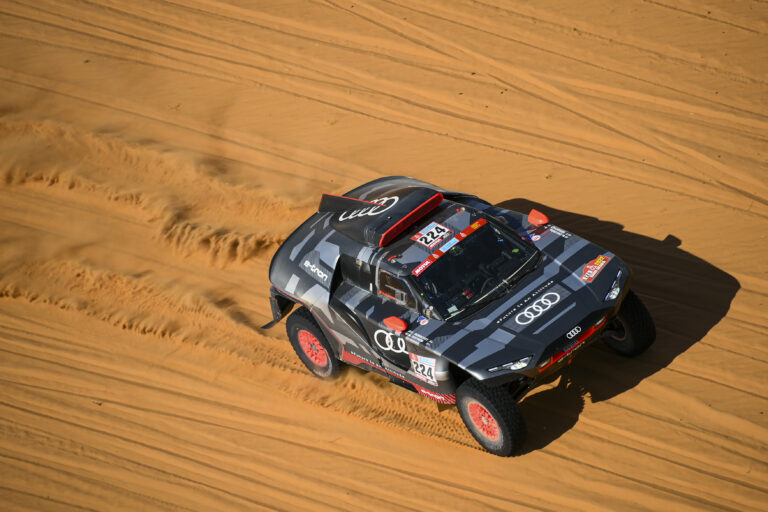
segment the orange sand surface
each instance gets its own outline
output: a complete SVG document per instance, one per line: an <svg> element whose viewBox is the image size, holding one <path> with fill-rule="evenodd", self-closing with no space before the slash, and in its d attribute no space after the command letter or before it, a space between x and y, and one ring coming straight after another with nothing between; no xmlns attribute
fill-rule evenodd
<svg viewBox="0 0 768 512"><path fill-rule="evenodd" d="M0 0L0 510L567 510L768 510L768 4L763 0L629 0L605 1L403 0L281 2L246 0ZM635 289L655 317L657 343L638 359L621 359L600 343L587 349L559 380L527 396L521 405L529 426L529 441L520 457L501 459L481 451L453 409L439 412L431 401L350 367L333 383L312 378L293 353L282 327L260 331L269 318L267 267L276 248L317 206L321 192L340 194L370 179L395 174L408 175L524 212L535 205L559 225L594 241L625 259L635 271Z"/></svg>

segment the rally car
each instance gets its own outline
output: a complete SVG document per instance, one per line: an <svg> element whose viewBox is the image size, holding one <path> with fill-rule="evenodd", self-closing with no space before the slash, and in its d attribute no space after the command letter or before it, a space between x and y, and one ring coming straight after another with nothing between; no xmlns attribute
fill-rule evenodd
<svg viewBox="0 0 768 512"><path fill-rule="evenodd" d="M412 178L397 176L378 179L353 189L342 196L323 194L317 212L297 228L275 253L269 269L272 321L263 328L270 328L296 308L287 318L287 334L297 355L312 373L321 378L334 378L343 362L377 373L444 406L454 403L471 434L487 451L504 457L521 452L527 429L517 403L535 386L548 381L586 345L600 338L621 355L634 356L646 350L655 340L655 325L641 300L630 289L631 271L616 255L552 224L544 214L536 210L524 214L498 208L472 195L446 190Z"/></svg>

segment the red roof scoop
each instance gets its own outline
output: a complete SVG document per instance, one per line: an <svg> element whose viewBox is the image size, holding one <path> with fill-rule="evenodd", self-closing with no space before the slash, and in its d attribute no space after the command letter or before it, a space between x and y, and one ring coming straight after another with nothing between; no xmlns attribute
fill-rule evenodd
<svg viewBox="0 0 768 512"><path fill-rule="evenodd" d="M382 235L378 246L384 247L401 233L442 203L443 197L441 193L436 193L428 199L403 216Z"/></svg>

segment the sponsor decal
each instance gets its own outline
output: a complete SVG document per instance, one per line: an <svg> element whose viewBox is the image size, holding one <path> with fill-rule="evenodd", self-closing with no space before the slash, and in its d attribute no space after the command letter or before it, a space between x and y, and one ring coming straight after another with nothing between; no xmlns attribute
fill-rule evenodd
<svg viewBox="0 0 768 512"><path fill-rule="evenodd" d="M609 256L601 255L596 258L588 262L583 268L582 272L581 281L588 282L592 282L611 259Z"/></svg>
<svg viewBox="0 0 768 512"><path fill-rule="evenodd" d="M447 252L451 248L465 238L470 234L486 224L486 219L479 219L463 230L424 260L423 262L416 266L412 272L413 275L418 276L435 261Z"/></svg>
<svg viewBox="0 0 768 512"><path fill-rule="evenodd" d="M390 366L388 366L385 370L386 372L391 374L403 380L407 381L409 380L406 375Z"/></svg>
<svg viewBox="0 0 768 512"><path fill-rule="evenodd" d="M433 392L429 390L419 387L417 387L418 392L423 396L427 397L437 402L444 404L455 404L456 400L454 395L445 395L438 393Z"/></svg>
<svg viewBox="0 0 768 512"><path fill-rule="evenodd" d="M436 222L432 222L411 238L413 240L431 249L435 247L445 238L452 234L452 231L446 227Z"/></svg>
<svg viewBox="0 0 768 512"><path fill-rule="evenodd" d="M432 257L430 256L431 257L426 259L416 267L412 272L413 275L418 276L431 265L434 260L430 259Z"/></svg>
<svg viewBox="0 0 768 512"><path fill-rule="evenodd" d="M437 385L435 374L436 359L410 353L411 367L416 377L423 381L427 382L432 385Z"/></svg>
<svg viewBox="0 0 768 512"><path fill-rule="evenodd" d="M401 336L394 337L392 333L381 329L379 329L374 334L374 339L378 347L384 350L396 353L406 353L406 342Z"/></svg>
<svg viewBox="0 0 768 512"><path fill-rule="evenodd" d="M375 216L385 212L397 204L399 197L395 196L390 197L384 197L371 200L370 202L375 204L356 209L343 211L339 216L339 221L345 221L365 216Z"/></svg>
<svg viewBox="0 0 768 512"><path fill-rule="evenodd" d="M324 283L328 280L328 274L321 269L320 267L313 264L306 259L303 264L305 269L310 273L313 274Z"/></svg>
<svg viewBox="0 0 768 512"><path fill-rule="evenodd" d="M542 234L546 232L549 226L537 226L534 228L528 228L526 236L530 241L537 241L541 239Z"/></svg>
<svg viewBox="0 0 768 512"><path fill-rule="evenodd" d="M428 343L430 340L421 334L410 330L405 333L406 338L415 343L421 344Z"/></svg>
<svg viewBox="0 0 768 512"><path fill-rule="evenodd" d="M460 241L459 240L456 236L446 243L440 248L441 255L447 252Z"/></svg>
<svg viewBox="0 0 768 512"><path fill-rule="evenodd" d="M566 239L570 238L572 235L572 233L566 231L556 226L550 224L549 228L550 232L563 238Z"/></svg>
<svg viewBox="0 0 768 512"><path fill-rule="evenodd" d="M368 358L350 350L348 353L349 354L355 358L356 358L372 366L376 366L377 364ZM348 361L351 362L355 362L353 361Z"/></svg>
<svg viewBox="0 0 768 512"><path fill-rule="evenodd" d="M577 325L577 326L570 330L566 335L567 339L571 340L581 332L581 327Z"/></svg>
<svg viewBox="0 0 768 512"><path fill-rule="evenodd" d="M547 292L515 316L515 320L518 325L528 325L560 301L560 295L556 292Z"/></svg>
<svg viewBox="0 0 768 512"><path fill-rule="evenodd" d="M420 325L427 325L429 321L426 317L420 315L417 320Z"/></svg>

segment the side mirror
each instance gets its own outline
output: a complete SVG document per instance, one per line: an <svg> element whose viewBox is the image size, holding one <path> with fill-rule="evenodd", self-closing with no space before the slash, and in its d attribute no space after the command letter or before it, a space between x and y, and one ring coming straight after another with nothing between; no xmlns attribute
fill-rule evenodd
<svg viewBox="0 0 768 512"><path fill-rule="evenodd" d="M406 322L400 318L393 316L391 316L384 319L383 322L385 326L398 334L406 330L407 326Z"/></svg>
<svg viewBox="0 0 768 512"><path fill-rule="evenodd" d="M539 226L544 225L549 223L549 218L543 213L535 209L531 209L531 210L528 216L528 222L533 225Z"/></svg>

